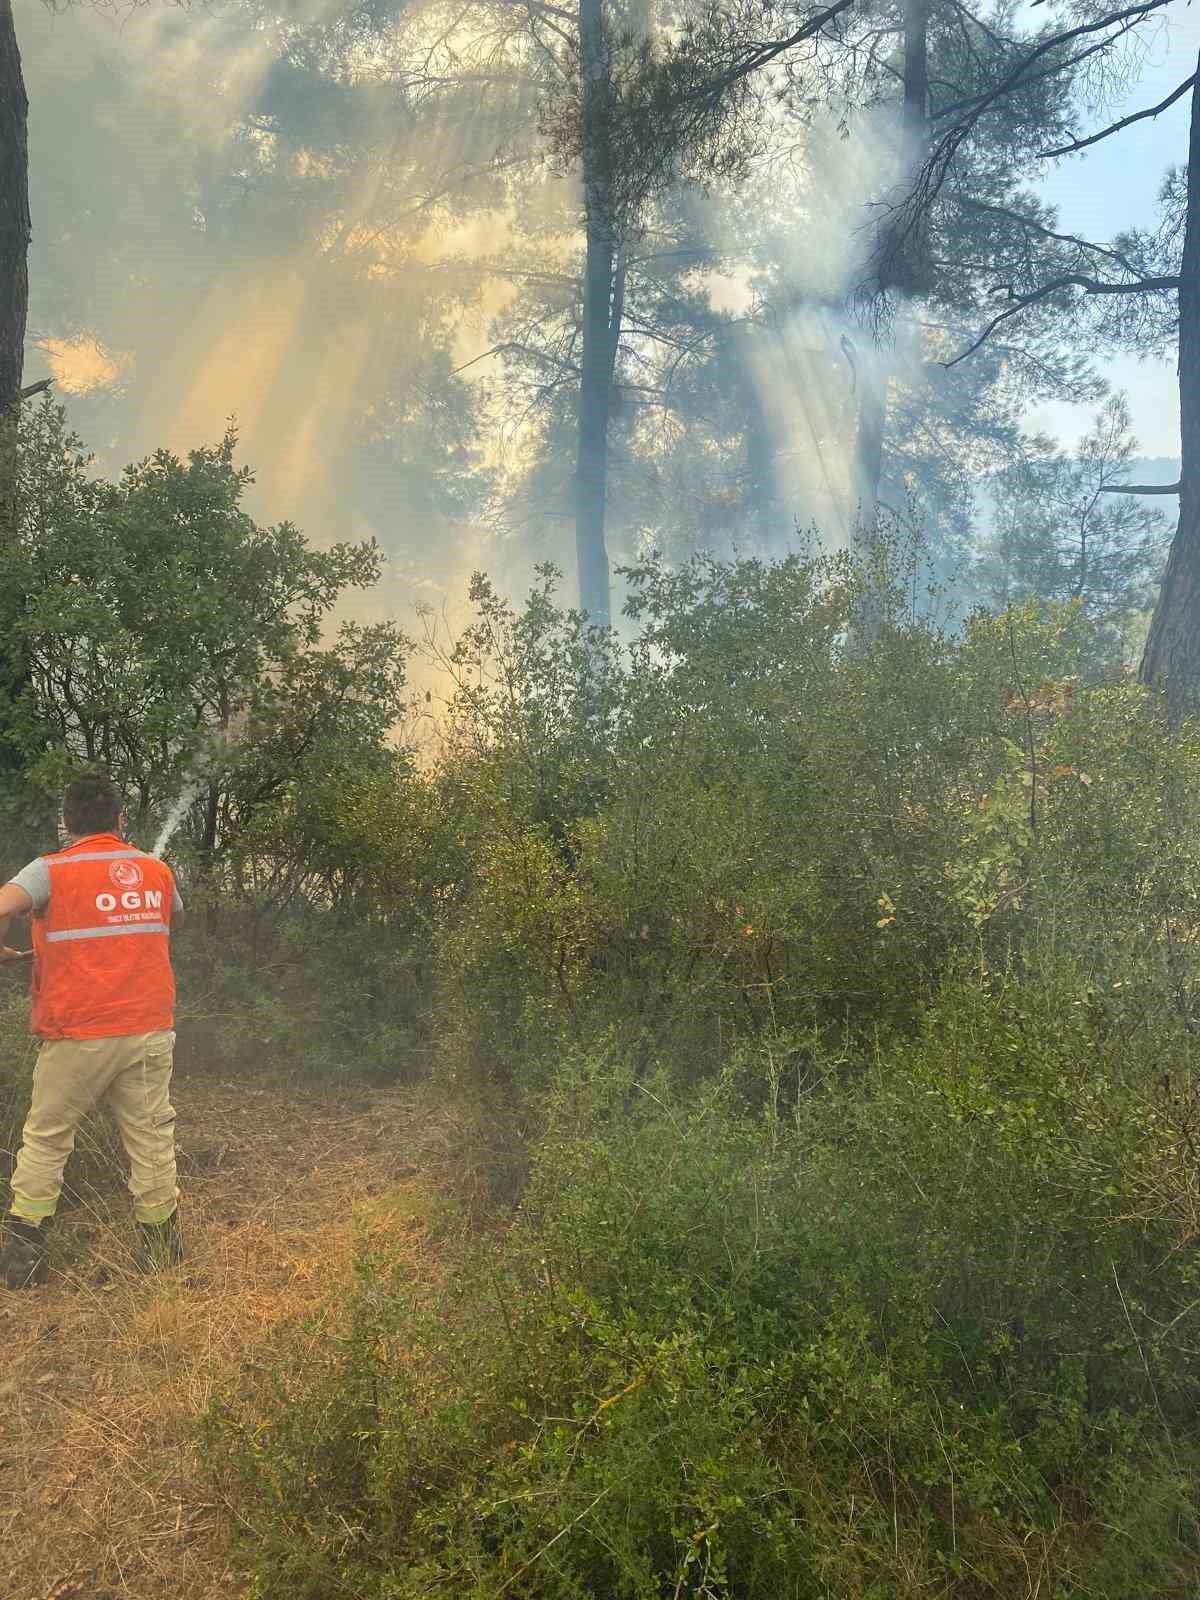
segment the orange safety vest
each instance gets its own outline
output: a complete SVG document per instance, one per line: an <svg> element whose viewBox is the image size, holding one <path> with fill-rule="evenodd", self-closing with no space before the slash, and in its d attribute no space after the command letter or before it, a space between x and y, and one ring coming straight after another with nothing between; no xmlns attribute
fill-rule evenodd
<svg viewBox="0 0 1200 1600"><path fill-rule="evenodd" d="M114 833L86 837L62 852L44 857L51 883L48 905L33 916L32 1031L42 1038L85 1038L135 1034L172 1028L176 987L170 961L169 933L174 886L172 870L154 857L126 844Z"/></svg>

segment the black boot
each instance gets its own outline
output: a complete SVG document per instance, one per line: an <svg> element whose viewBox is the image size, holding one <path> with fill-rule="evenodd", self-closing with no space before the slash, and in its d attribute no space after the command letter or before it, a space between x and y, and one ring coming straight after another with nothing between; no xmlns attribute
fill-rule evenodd
<svg viewBox="0 0 1200 1600"><path fill-rule="evenodd" d="M178 1210L164 1222L159 1224L137 1223L139 1242L136 1257L137 1268L145 1273L162 1270L180 1263L184 1255L182 1234L179 1225Z"/></svg>
<svg viewBox="0 0 1200 1600"><path fill-rule="evenodd" d="M0 1281L9 1289L25 1289L45 1284L48 1276L47 1244L41 1226L9 1214L7 1221L7 1236L0 1254Z"/></svg>

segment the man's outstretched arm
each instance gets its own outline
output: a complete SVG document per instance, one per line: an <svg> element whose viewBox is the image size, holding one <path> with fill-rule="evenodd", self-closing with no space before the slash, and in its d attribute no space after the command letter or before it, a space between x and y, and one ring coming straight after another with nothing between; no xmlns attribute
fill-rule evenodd
<svg viewBox="0 0 1200 1600"><path fill-rule="evenodd" d="M14 917L27 915L33 907L33 897L18 884L10 882L0 887L0 964L27 961L32 958L32 951L20 951L9 948L4 942L10 922Z"/></svg>

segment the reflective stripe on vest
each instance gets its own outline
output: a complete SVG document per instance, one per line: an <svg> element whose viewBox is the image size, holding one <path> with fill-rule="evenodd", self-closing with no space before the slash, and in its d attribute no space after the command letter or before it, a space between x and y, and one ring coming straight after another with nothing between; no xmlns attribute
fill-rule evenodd
<svg viewBox="0 0 1200 1600"><path fill-rule="evenodd" d="M167 924L160 922L131 924L126 926L107 926L56 931L45 933L45 943L112 937L136 934L154 934L167 935L170 931Z"/></svg>
<svg viewBox="0 0 1200 1600"><path fill-rule="evenodd" d="M131 848L115 850L73 853L60 853L48 855L42 859L50 863L73 861L83 862L108 860L132 857L145 857L147 853Z"/></svg>

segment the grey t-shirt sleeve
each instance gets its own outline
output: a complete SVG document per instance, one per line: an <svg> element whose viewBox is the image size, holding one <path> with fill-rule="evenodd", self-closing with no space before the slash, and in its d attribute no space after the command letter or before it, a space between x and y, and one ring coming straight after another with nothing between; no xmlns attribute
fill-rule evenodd
<svg viewBox="0 0 1200 1600"><path fill-rule="evenodd" d="M44 911L50 899L50 877L48 863L40 857L31 862L9 880L30 895L35 913Z"/></svg>

